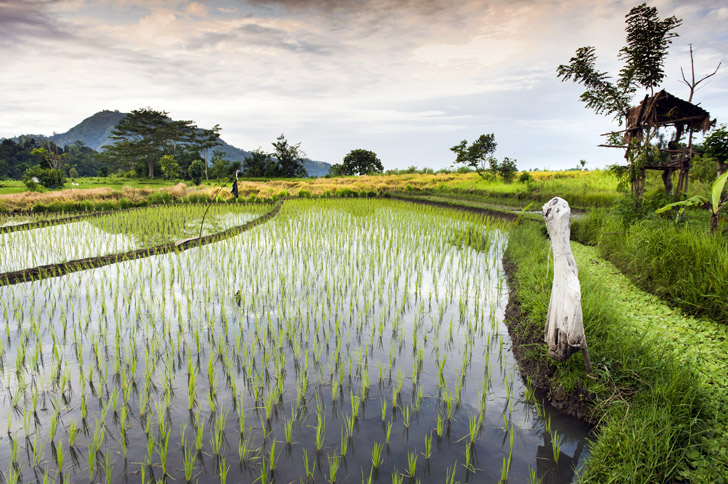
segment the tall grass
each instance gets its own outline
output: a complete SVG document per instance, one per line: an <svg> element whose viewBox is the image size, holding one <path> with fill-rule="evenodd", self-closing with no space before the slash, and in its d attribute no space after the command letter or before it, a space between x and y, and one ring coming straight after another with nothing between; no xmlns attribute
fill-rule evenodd
<svg viewBox="0 0 728 484"><path fill-rule="evenodd" d="M728 323L728 239L720 234L708 234L707 221L699 220L678 225L669 220L657 218L644 219L625 227L619 217L606 210L592 211L581 220L574 223L574 238L584 243L598 246L601 255L615 264L641 287L689 313L706 316L723 323Z"/></svg>

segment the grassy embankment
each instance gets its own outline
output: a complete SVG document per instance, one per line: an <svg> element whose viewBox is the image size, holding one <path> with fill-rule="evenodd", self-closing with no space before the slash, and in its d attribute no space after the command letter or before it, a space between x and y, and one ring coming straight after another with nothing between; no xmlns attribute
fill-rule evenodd
<svg viewBox="0 0 728 484"><path fill-rule="evenodd" d="M552 274L547 274L548 241L540 227L525 223L512 231L507 256L518 265L513 279L523 314L515 329L520 339L533 342L525 352L526 359L540 364L549 380L551 398L567 399L575 395L591 409L588 418L600 422L597 439L584 478L585 482L673 482L680 478L689 478L691 482L724 482L728 475L726 456L726 391L728 380L723 370L728 362L728 327L711 320L688 317L635 287L627 277L598 255L596 249L576 243L571 244L579 266L583 300L584 321L594 373L586 376L582 360L576 356L564 363L549 362L542 337L550 295Z"/></svg>

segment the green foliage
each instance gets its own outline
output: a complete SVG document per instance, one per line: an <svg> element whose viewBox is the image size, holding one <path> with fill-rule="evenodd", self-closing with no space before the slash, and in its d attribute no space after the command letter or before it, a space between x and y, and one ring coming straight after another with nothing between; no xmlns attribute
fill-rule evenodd
<svg viewBox="0 0 728 484"><path fill-rule="evenodd" d="M706 153L694 156L691 160L692 165L689 174L692 180L703 182L712 182L717 176L717 161L710 155Z"/></svg>
<svg viewBox="0 0 728 484"><path fill-rule="evenodd" d="M335 165L331 167L341 175L349 176L352 175L361 175L379 173L383 172L383 166L381 161L374 152L363 149L353 149L345 156L341 165Z"/></svg>
<svg viewBox="0 0 728 484"><path fill-rule="evenodd" d="M728 179L728 170L715 180L711 188L711 197L710 199L697 195L684 200L669 204L657 210L658 214L674 208L678 208L678 219L686 208L697 207L703 208L709 211L711 215L710 226L711 233L713 233L718 229L719 219L727 219L721 212L728 201L728 197L724 196L724 191L726 183Z"/></svg>
<svg viewBox="0 0 728 484"><path fill-rule="evenodd" d="M39 165L27 169L23 175L23 182L31 189L36 189L38 185L40 185L46 188L61 188L65 183L65 177L63 171L59 169L47 168L43 168ZM36 182L34 178L39 181Z"/></svg>
<svg viewBox="0 0 728 484"><path fill-rule="evenodd" d="M699 220L677 226L664 219L654 218L645 218L625 226L622 220L610 210L591 211L580 220L572 221L573 237L581 242L597 246L601 254L630 276L641 287L692 314L704 315L723 323L728 323L728 287L724 283L728 278L728 241L723 235L706 233L704 222Z"/></svg>
<svg viewBox="0 0 728 484"><path fill-rule="evenodd" d="M484 177L483 171L486 171L486 163L492 169L493 153L494 155L497 145L493 133L482 135L469 146L466 140L462 140L459 144L450 148L456 155L455 163L462 164L475 170L482 177Z"/></svg>
<svg viewBox="0 0 728 484"><path fill-rule="evenodd" d="M293 145L289 144L282 133L273 144L274 150L271 156L275 158L278 163L276 176L288 178L305 177L307 176L303 158L305 155L300 148L300 143Z"/></svg>
<svg viewBox="0 0 728 484"><path fill-rule="evenodd" d="M278 169L277 163L273 160L271 156L261 150L256 150L252 152L250 157L246 158L243 162L243 171L245 176L253 178L268 177L273 177L277 175Z"/></svg>
<svg viewBox="0 0 728 484"><path fill-rule="evenodd" d="M189 175L195 185L200 185L201 181L204 174L204 163L200 160L194 160L190 165L188 172Z"/></svg>
<svg viewBox="0 0 728 484"><path fill-rule="evenodd" d="M705 139L703 145L706 154L713 157L719 161L725 162L728 161L728 126L724 124L719 128L713 130Z"/></svg>
<svg viewBox="0 0 728 484"><path fill-rule="evenodd" d="M125 169L141 161L147 172L147 176L153 179L155 172L155 167L163 155L174 155L178 144L191 141L197 127L190 121L173 121L165 111L156 111L150 108L143 108L138 110L134 110L119 121L112 133L111 139L116 143L104 146L104 158L114 162Z"/></svg>
<svg viewBox="0 0 728 484"><path fill-rule="evenodd" d="M522 174L518 177L518 181L522 183L528 183L533 181L533 177L529 172L525 171L521 173Z"/></svg>
<svg viewBox="0 0 728 484"><path fill-rule="evenodd" d="M599 72L596 68L596 55L594 46L577 48L575 56L571 58L569 64L561 65L557 68L557 76L564 81L570 80L583 85L586 89L580 96L580 100L585 103L587 108L594 110L596 114L611 115L620 122L626 117L635 88L630 83L616 84L609 81L610 76L605 72Z"/></svg>
<svg viewBox="0 0 728 484"><path fill-rule="evenodd" d="M679 35L672 31L681 25L682 21L673 16L660 21L656 7L649 7L644 3L631 9L626 18L627 45L620 50L620 58L626 62L620 73L620 80L631 78L642 87L652 90L660 85L665 75L663 67L665 58L672 39Z"/></svg>
<svg viewBox="0 0 728 484"><path fill-rule="evenodd" d="M214 150L212 157L212 165L210 169L210 178L219 179L225 178L237 168L233 168L227 154L221 150Z"/></svg>
<svg viewBox="0 0 728 484"><path fill-rule="evenodd" d="M79 174L75 167L71 167L69 170L69 177L73 178L77 178L79 175Z"/></svg>
<svg viewBox="0 0 728 484"><path fill-rule="evenodd" d="M529 358L539 360L541 365L554 365L556 371L551 378L551 393L578 392L595 412L592 418L601 421L598 439L592 447L590 459L582 478L586 482L673 482L690 469L690 454L704 455L707 451L699 433L710 427L706 410L708 396L704 393L691 365L681 364L675 351L658 338L669 333L660 329L647 337L646 330L650 325L641 314L659 311L659 302L651 301L633 309L634 302L628 305L615 303L624 299L634 301L638 291L613 269L606 272L607 263L598 260L595 250L572 244L579 268L585 329L595 372L588 377L579 358L573 358L563 363L555 363L547 359L545 351L531 351ZM507 257L518 265L515 277L518 298L525 315L521 320L524 324L520 331L531 332L537 340L541 339L550 296L551 280L545 276L549 245L541 229L533 224L522 224L513 229L509 238Z"/></svg>
<svg viewBox="0 0 728 484"><path fill-rule="evenodd" d="M579 99L597 114L611 115L621 123L626 117L634 94L638 86L652 90L660 84L664 77L664 59L671 41L678 34L671 32L681 24L681 20L672 17L660 21L656 7L649 7L644 3L631 9L626 18L627 45L620 50L620 58L625 62L616 81L612 82L608 73L597 71L595 48L590 46L577 49L575 56L571 58L569 64L561 65L557 68L557 75L562 81L571 80L586 87Z"/></svg>
<svg viewBox="0 0 728 484"><path fill-rule="evenodd" d="M499 176L501 176L506 183L510 183L513 179L518 170L516 164L516 160L512 160L506 156L501 162L497 164L496 171Z"/></svg>
<svg viewBox="0 0 728 484"><path fill-rule="evenodd" d="M160 159L160 167L165 179L170 180L175 179L179 177L180 168L173 155L163 155Z"/></svg>

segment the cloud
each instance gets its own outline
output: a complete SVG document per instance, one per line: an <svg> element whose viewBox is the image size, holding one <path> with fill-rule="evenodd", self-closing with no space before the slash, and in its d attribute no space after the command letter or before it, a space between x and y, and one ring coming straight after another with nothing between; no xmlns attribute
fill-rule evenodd
<svg viewBox="0 0 728 484"><path fill-rule="evenodd" d="M66 39L72 36L58 26L56 22L48 13L48 2L5 0L0 0L0 38L0 44L14 44L20 42L24 39Z"/></svg>

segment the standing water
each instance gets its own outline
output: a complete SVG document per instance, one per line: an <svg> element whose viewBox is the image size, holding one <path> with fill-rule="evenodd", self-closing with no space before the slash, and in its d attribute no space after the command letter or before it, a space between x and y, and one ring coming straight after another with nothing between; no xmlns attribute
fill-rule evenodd
<svg viewBox="0 0 728 484"><path fill-rule="evenodd" d="M108 482L348 482L570 482L587 456L587 429L540 406L520 376L502 318L508 295L500 262L507 239L491 220L452 211L389 201L288 201L276 219L234 238L181 253L138 260L32 283L0 288L6 338L2 338L2 415L7 415L7 431L0 439L0 464L6 483L32 480Z"/></svg>

